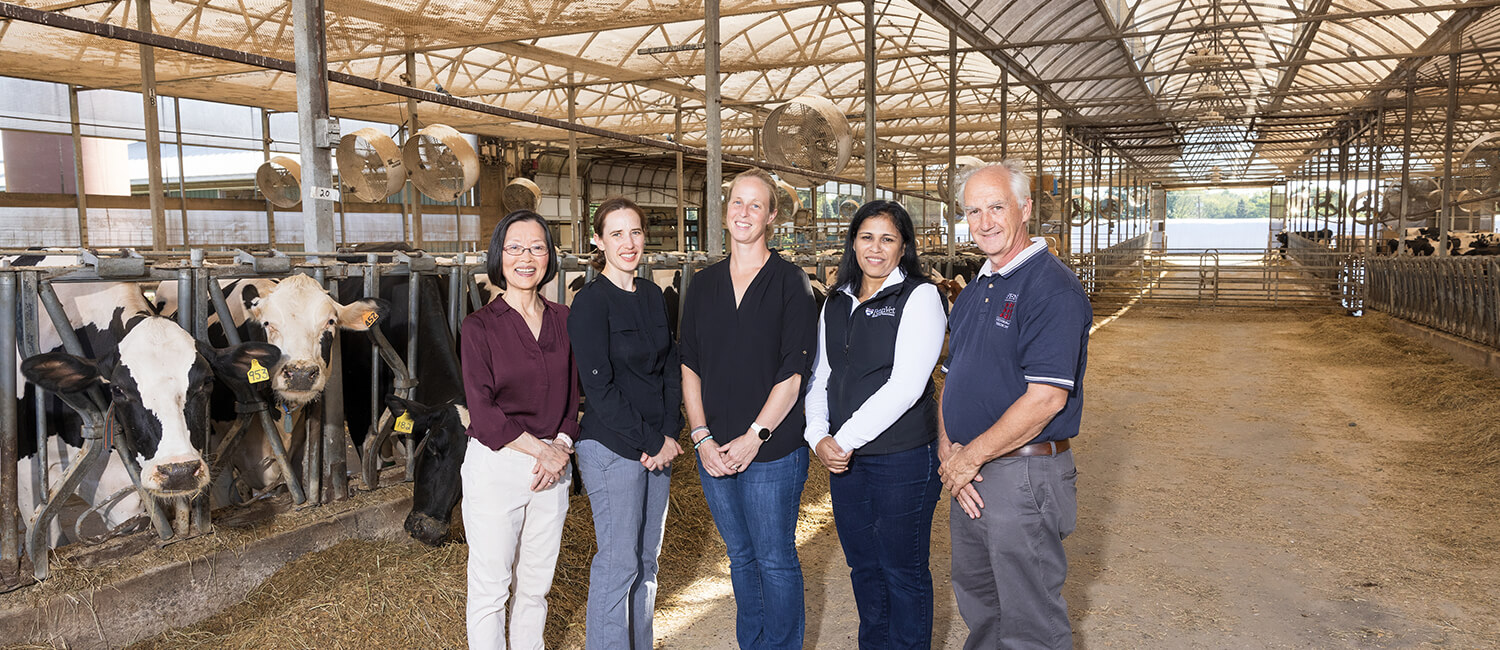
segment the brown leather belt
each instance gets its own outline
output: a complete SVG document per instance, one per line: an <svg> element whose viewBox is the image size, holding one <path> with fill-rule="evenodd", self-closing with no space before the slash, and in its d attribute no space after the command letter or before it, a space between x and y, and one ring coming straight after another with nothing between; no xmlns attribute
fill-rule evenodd
<svg viewBox="0 0 1500 650"><path fill-rule="evenodd" d="M1068 438L1060 441L1037 443L1023 446L1004 454L999 458L1005 458L1039 456L1052 456L1068 450L1070 446Z"/></svg>

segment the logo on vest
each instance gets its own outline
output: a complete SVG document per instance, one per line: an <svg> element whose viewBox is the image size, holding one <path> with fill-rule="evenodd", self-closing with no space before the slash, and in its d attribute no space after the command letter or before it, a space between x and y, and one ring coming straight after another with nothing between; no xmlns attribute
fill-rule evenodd
<svg viewBox="0 0 1500 650"><path fill-rule="evenodd" d="M1015 306L1018 299L1018 294L1010 293L1006 297L1005 302L1000 312L995 319L996 326L1004 328L1009 328L1012 323Z"/></svg>
<svg viewBox="0 0 1500 650"><path fill-rule="evenodd" d="M896 314L896 306L887 306L878 308L870 307L865 308L865 315L870 318L876 318L884 316L894 317Z"/></svg>

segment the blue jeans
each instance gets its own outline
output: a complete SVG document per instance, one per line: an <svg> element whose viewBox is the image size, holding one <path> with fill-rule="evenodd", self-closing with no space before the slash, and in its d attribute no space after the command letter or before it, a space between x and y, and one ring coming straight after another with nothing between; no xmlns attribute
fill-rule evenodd
<svg viewBox="0 0 1500 650"><path fill-rule="evenodd" d="M638 459L625 459L595 440L585 439L577 444L577 460L591 507L598 550L592 560L586 615L586 649L649 649L653 648L653 615L657 586L658 560L663 538L670 486L670 471L647 471Z"/></svg>
<svg viewBox="0 0 1500 650"><path fill-rule="evenodd" d="M836 527L851 574L851 581L860 618L859 646L862 650L892 648L931 648L934 591L929 566L930 536L935 508L941 489L935 442L909 450L885 455L854 456L846 473L830 475L830 491Z"/></svg>
<svg viewBox="0 0 1500 650"><path fill-rule="evenodd" d="M754 462L742 473L717 478L710 476L699 462L699 471L706 501L727 548L737 609L736 634L739 646L746 650L777 649L800 650L803 645L805 618L802 571L796 548L795 533L801 495L807 477L809 451L803 447L780 459L768 462Z"/></svg>

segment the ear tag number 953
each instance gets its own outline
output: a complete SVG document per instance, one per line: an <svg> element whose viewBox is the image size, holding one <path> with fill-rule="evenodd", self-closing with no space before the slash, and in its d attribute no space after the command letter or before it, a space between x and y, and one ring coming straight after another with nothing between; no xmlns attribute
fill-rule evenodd
<svg viewBox="0 0 1500 650"><path fill-rule="evenodd" d="M258 359L252 359L250 367L247 373L247 380L252 384L261 383L269 380L269 371L260 363Z"/></svg>
<svg viewBox="0 0 1500 650"><path fill-rule="evenodd" d="M409 434L413 431L414 422L408 412L404 412L396 418L394 425L394 431L398 433Z"/></svg>

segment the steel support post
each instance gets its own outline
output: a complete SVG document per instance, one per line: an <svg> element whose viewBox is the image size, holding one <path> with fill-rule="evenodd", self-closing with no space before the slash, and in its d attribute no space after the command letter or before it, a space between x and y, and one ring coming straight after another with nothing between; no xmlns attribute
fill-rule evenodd
<svg viewBox="0 0 1500 650"><path fill-rule="evenodd" d="M423 218L422 196L413 183L408 180L407 187L410 193L410 213L412 243L415 247L421 249L425 247L425 236ZM416 99L408 98L407 102L408 120L407 138L415 138L421 127L418 110L419 103ZM408 84L414 88L419 87L416 78L416 65L414 53L408 52L404 56L405 73Z"/></svg>
<svg viewBox="0 0 1500 650"><path fill-rule="evenodd" d="M1437 255L1441 257L1448 256L1450 233L1454 225L1456 207L1453 200L1456 189L1453 174L1454 150L1454 124L1458 117L1458 98L1459 54L1453 52L1448 58L1447 118L1445 122L1444 144L1442 209L1439 226L1440 236ZM1454 30L1452 36L1452 49L1457 50L1461 45L1462 30Z"/></svg>
<svg viewBox="0 0 1500 650"><path fill-rule="evenodd" d="M1073 184L1072 180L1073 164L1073 143L1067 127L1062 128L1062 190L1060 194L1058 209L1061 220L1059 251L1064 260L1070 260L1072 253L1072 224L1071 203Z"/></svg>
<svg viewBox="0 0 1500 650"><path fill-rule="evenodd" d="M704 55L705 63L704 91L707 145L705 190L703 196L703 208L699 216L699 237L704 251L712 258L724 253L722 197L719 189L723 178L723 160L720 91L720 0L706 0L704 33L705 43Z"/></svg>
<svg viewBox="0 0 1500 650"><path fill-rule="evenodd" d="M69 84L68 88L71 135L73 148L75 191L79 240L79 247L84 248L89 247L87 219L87 201L80 118L80 112L78 95L79 91L78 86Z"/></svg>
<svg viewBox="0 0 1500 650"><path fill-rule="evenodd" d="M1043 184L1043 139L1044 135L1043 126L1045 107L1039 96L1037 111L1037 127L1035 144L1036 148L1036 164L1033 175L1035 187L1032 193L1032 206L1029 230L1033 236L1039 236L1041 232L1041 220L1038 212L1041 196L1044 191Z"/></svg>
<svg viewBox="0 0 1500 650"><path fill-rule="evenodd" d="M949 67L947 80L948 118L948 155L947 182L948 194L944 211L947 223L946 252L948 256L948 276L952 276L953 257L956 253L956 223L962 199L957 188L956 169L956 135L957 75L957 33L950 28L949 39Z"/></svg>
<svg viewBox="0 0 1500 650"><path fill-rule="evenodd" d="M681 151L674 152L676 175L676 196L677 252L686 252L685 205L684 180L684 157ZM675 100L674 129L674 142L681 142L682 136L682 121L683 99L681 95L676 95ZM700 238L702 224L700 215Z"/></svg>
<svg viewBox="0 0 1500 650"><path fill-rule="evenodd" d="M421 281L422 274L408 266L408 295L406 357L406 371L411 382L418 381L419 374L418 352ZM414 480L416 442L410 437L403 437L402 442L406 455L406 467L404 481L409 482ZM558 273L558 287L564 289L563 275ZM408 389L402 396L411 400L415 395ZM565 302L558 299L559 303Z"/></svg>
<svg viewBox="0 0 1500 650"><path fill-rule="evenodd" d="M1396 225L1397 252L1398 256L1405 248L1404 226L1409 217L1410 203L1410 172L1412 153L1412 115L1414 108L1414 100L1415 70L1408 73L1406 81L1403 135L1401 183L1401 195L1400 216Z"/></svg>
<svg viewBox="0 0 1500 650"><path fill-rule="evenodd" d="M1349 141L1353 139L1353 133L1349 139L1342 142L1339 147L1339 158L1338 162L1339 174L1339 183L1337 208L1338 226L1336 231L1335 250L1341 252L1346 250L1346 206L1348 197L1345 193L1348 187L1349 175L1348 171L1349 159L1348 153Z"/></svg>
<svg viewBox="0 0 1500 650"><path fill-rule="evenodd" d="M876 140L876 43L875 0L864 0L864 78L865 186L865 202L876 199L876 168L878 148ZM790 214L782 218L790 218Z"/></svg>
<svg viewBox="0 0 1500 650"><path fill-rule="evenodd" d="M328 106L327 60L325 47L324 0L292 0L296 74L298 131L301 144L303 243L303 251L330 252L334 250L331 150L337 143L336 131L330 125Z"/></svg>
<svg viewBox="0 0 1500 650"><path fill-rule="evenodd" d="M587 241L588 219L581 204L581 194L579 186L578 165L578 145L576 132L568 131L568 165L570 222L572 226L572 248L575 253L582 255ZM568 72L567 102L568 119L569 123L576 123L576 114L578 86L573 84L574 78L573 72Z"/></svg>
<svg viewBox="0 0 1500 650"><path fill-rule="evenodd" d="M156 88L154 47L142 44L139 49L146 149L150 209L152 229L152 248L159 251L167 249L165 212L160 145L159 116ZM137 26L140 31L149 33L153 31L150 4L150 0L137 0L136 5Z"/></svg>
<svg viewBox="0 0 1500 650"><path fill-rule="evenodd" d="M1002 161L1008 158L1008 146L1009 142L1008 129L1008 114L1009 84L1008 73L1006 69L1002 66L1000 85L1001 92L1000 103L1000 134L1001 156Z"/></svg>

